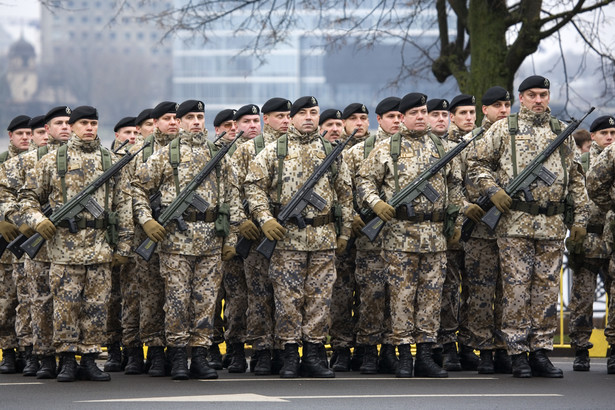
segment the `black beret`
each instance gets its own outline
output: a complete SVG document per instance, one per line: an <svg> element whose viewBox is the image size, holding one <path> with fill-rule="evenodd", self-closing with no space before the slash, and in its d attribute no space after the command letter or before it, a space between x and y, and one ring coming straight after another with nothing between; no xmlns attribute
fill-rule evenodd
<svg viewBox="0 0 615 410"><path fill-rule="evenodd" d="M180 118L187 114L191 112L205 112L205 106L203 102L199 100L187 100L176 106L176 118Z"/></svg>
<svg viewBox="0 0 615 410"><path fill-rule="evenodd" d="M359 113L360 114L368 114L369 112L365 105L360 103L352 103L345 107L342 114L342 119L348 119L351 115Z"/></svg>
<svg viewBox="0 0 615 410"><path fill-rule="evenodd" d="M399 111L403 114L410 109L426 105L427 97L425 94L419 93L408 93L401 99L399 107Z"/></svg>
<svg viewBox="0 0 615 410"><path fill-rule="evenodd" d="M46 113L44 121L47 123L53 119L57 117L69 117L72 113L71 109L67 106L59 106L53 108Z"/></svg>
<svg viewBox="0 0 615 410"><path fill-rule="evenodd" d="M235 114L237 111L233 109L225 109L221 111L216 115L213 123L214 127L217 127L224 123L224 122L231 121L234 119Z"/></svg>
<svg viewBox="0 0 615 410"><path fill-rule="evenodd" d="M12 132L18 129L26 128L30 128L29 125L30 117L26 115L20 115L12 119L7 128L8 132Z"/></svg>
<svg viewBox="0 0 615 410"><path fill-rule="evenodd" d="M153 109L151 108L147 108L140 112L138 115L135 119L135 124L136 126L140 126L143 122L149 119L152 119L152 113Z"/></svg>
<svg viewBox="0 0 615 410"><path fill-rule="evenodd" d="M596 132L605 129L611 128L615 128L615 119L613 116L607 115L605 116L601 116L595 119L592 123L590 127L590 132Z"/></svg>
<svg viewBox="0 0 615 410"><path fill-rule="evenodd" d="M30 119L28 124L30 129L34 130L38 128L43 128L45 125L45 120L44 122L45 116L43 115L39 115L41 116L35 116Z"/></svg>
<svg viewBox="0 0 615 410"><path fill-rule="evenodd" d="M318 106L318 102L316 98L312 96L305 96L299 98L293 103L291 108L290 115L292 117L296 114L302 109L316 107Z"/></svg>
<svg viewBox="0 0 615 410"><path fill-rule="evenodd" d="M160 118L166 114L171 113L175 114L177 107L177 103L168 101L163 101L154 107L151 113L151 118L156 119Z"/></svg>
<svg viewBox="0 0 615 410"><path fill-rule="evenodd" d="M83 119L98 120L98 113L95 107L88 106L80 106L72 110L69 120L69 124L73 124L77 121Z"/></svg>
<svg viewBox="0 0 615 410"><path fill-rule="evenodd" d="M323 111L320 115L319 121L319 125L321 125L328 120L334 119L339 120L343 119L342 118L342 112L336 109L328 109Z"/></svg>
<svg viewBox="0 0 615 410"><path fill-rule="evenodd" d="M548 79L542 76L537 75L533 75L523 80L519 86L518 91L522 92L528 89L536 88L545 89L550 89L550 83Z"/></svg>
<svg viewBox="0 0 615 410"><path fill-rule="evenodd" d="M482 105L488 106L493 104L498 101L511 101L511 97L509 92L504 88L499 86L495 86L488 89L484 94L482 98Z"/></svg>
<svg viewBox="0 0 615 410"><path fill-rule="evenodd" d="M387 97L378 103L375 110L376 114L381 116L386 113L392 111L399 111L399 104L401 99L397 97Z"/></svg>
<svg viewBox="0 0 615 410"><path fill-rule="evenodd" d="M268 100L262 107L262 113L265 114L272 112L283 112L290 111L292 104L290 101L284 98L275 97Z"/></svg>
<svg viewBox="0 0 615 410"><path fill-rule="evenodd" d="M448 100L444 99L431 99L427 101L427 110L428 112L437 111L448 111L449 109L449 104Z"/></svg>
<svg viewBox="0 0 615 410"><path fill-rule="evenodd" d="M463 106L475 106L476 102L474 95L461 94L454 97L449 106L449 111L452 112L458 107Z"/></svg>
<svg viewBox="0 0 615 410"><path fill-rule="evenodd" d="M248 115L258 115L260 114L260 110L258 106L254 104L248 104L239 108L236 112L233 118L236 121L240 119L242 117Z"/></svg>
<svg viewBox="0 0 615 410"><path fill-rule="evenodd" d="M136 125L136 117L123 117L114 127L114 132L116 132L120 129L126 127L135 127Z"/></svg>

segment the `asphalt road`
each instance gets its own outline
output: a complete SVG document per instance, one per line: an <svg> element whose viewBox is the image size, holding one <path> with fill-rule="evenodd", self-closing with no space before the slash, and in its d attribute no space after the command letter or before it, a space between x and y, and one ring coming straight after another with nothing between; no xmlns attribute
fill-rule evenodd
<svg viewBox="0 0 615 410"><path fill-rule="evenodd" d="M554 358L553 363L564 370L564 379L546 379L542 378L516 379L509 375L484 376L471 372L450 373L449 379L397 379L390 375L363 376L358 373L338 373L336 379L280 379L276 377L259 377L252 374L228 374L226 370L220 371L218 380L173 381L168 378L153 378L146 376L126 376L121 373L113 373L111 382L89 382L59 383L54 380L38 380L17 375L0 375L0 409L164 409L168 408L197 409L218 407L223 409L246 408L254 409L289 408L381 409L404 408L431 409L611 409L615 408L615 401L609 393L615 385L615 375L606 375L606 359L592 359L590 372L572 372L572 358Z"/></svg>

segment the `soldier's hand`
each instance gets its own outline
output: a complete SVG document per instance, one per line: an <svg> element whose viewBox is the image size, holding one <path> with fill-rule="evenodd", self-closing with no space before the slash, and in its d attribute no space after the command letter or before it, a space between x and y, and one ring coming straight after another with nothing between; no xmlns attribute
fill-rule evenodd
<svg viewBox="0 0 615 410"><path fill-rule="evenodd" d="M10 242L14 240L19 234L19 230L16 225L13 224L7 221L0 221L0 233L4 239L8 242Z"/></svg>
<svg viewBox="0 0 615 410"><path fill-rule="evenodd" d="M504 189L500 189L500 190L493 194L490 198L491 201L498 210L503 213L508 213L512 204L512 198L506 193Z"/></svg>
<svg viewBox="0 0 615 410"><path fill-rule="evenodd" d="M224 261L228 261L232 259L233 257L237 255L235 248L235 247L224 245L222 251L222 260Z"/></svg>
<svg viewBox="0 0 615 410"><path fill-rule="evenodd" d="M270 240L282 240L286 233L286 229L281 225L279 223L274 217L266 222L262 226L262 230L266 237Z"/></svg>
<svg viewBox="0 0 615 410"><path fill-rule="evenodd" d="M339 256L340 255L341 255L345 252L347 245L347 240L342 238L337 238L336 243L336 247L335 254Z"/></svg>
<svg viewBox="0 0 615 410"><path fill-rule="evenodd" d="M143 228L145 232L150 239L155 242L159 242L163 240L166 234L166 231L163 226L153 219L151 219L143 224Z"/></svg>
<svg viewBox="0 0 615 410"><path fill-rule="evenodd" d="M25 223L20 225L19 230L22 234L28 238L36 234L36 231L26 224Z"/></svg>
<svg viewBox="0 0 615 410"><path fill-rule="evenodd" d="M259 228L255 225L253 221L248 219L242 223L239 227L239 231L242 236L249 240L253 241L258 239L260 232Z"/></svg>
<svg viewBox="0 0 615 410"><path fill-rule="evenodd" d="M458 245L461 237L461 229L459 228L455 228L454 232L452 237L448 239L447 243L449 247Z"/></svg>
<svg viewBox="0 0 615 410"><path fill-rule="evenodd" d="M56 228L53 224L49 219L45 219L39 223L36 227L35 229L45 240L49 240L54 236L56 232Z"/></svg>
<svg viewBox="0 0 615 410"><path fill-rule="evenodd" d="M112 268L114 268L123 265L127 263L129 259L128 257L117 254L114 254L112 260L112 265L111 263Z"/></svg>
<svg viewBox="0 0 615 410"><path fill-rule="evenodd" d="M353 219L351 226L354 237L358 237L362 234L361 230L365 227L365 223L358 214Z"/></svg>
<svg viewBox="0 0 615 410"><path fill-rule="evenodd" d="M481 207L475 204L471 204L465 211L464 213L466 217L467 217L473 221L477 224L481 222L481 218L484 216L485 212Z"/></svg>
<svg viewBox="0 0 615 410"><path fill-rule="evenodd" d="M570 231L570 240L574 243L582 243L587 233L586 229L584 227L578 226L573 226Z"/></svg>
<svg viewBox="0 0 615 410"><path fill-rule="evenodd" d="M381 219L386 222L387 222L394 218L396 213L395 212L395 208L390 205L384 201L382 199L374 205L373 210L377 215Z"/></svg>

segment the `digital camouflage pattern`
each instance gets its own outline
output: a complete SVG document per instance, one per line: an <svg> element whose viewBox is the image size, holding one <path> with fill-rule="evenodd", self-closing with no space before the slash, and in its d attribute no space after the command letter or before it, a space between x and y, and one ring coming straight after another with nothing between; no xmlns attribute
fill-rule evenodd
<svg viewBox="0 0 615 410"><path fill-rule="evenodd" d="M53 304L51 292L49 284L49 278L50 262L44 262L34 261L26 257L24 263L24 269L27 282L29 285L31 324L33 339L33 348L34 354L41 355L49 355L54 353L53 342Z"/></svg>
<svg viewBox="0 0 615 410"><path fill-rule="evenodd" d="M355 326L359 316L358 308L360 300L355 278L355 260L357 251L356 247L340 255L336 255L335 260L336 279L333 286L330 316L331 314L331 324L329 332L330 340L330 344L333 349L344 347L353 347L355 339Z"/></svg>
<svg viewBox="0 0 615 410"><path fill-rule="evenodd" d="M136 273L136 257L131 257L126 264L119 266L120 302L120 315L121 331L120 336L123 347L137 347L142 345L139 334L140 330L140 320L141 312L139 288L138 277Z"/></svg>
<svg viewBox="0 0 615 410"><path fill-rule="evenodd" d="M225 290L225 303L224 307L225 325L226 323L224 338L227 343L243 343L246 339L246 312L248 308L246 277L244 273L244 262L240 257L236 256L230 260L222 262L223 281L223 286Z"/></svg>
<svg viewBox="0 0 615 410"><path fill-rule="evenodd" d="M18 262L13 264L13 279L16 285L17 299L18 303L16 309L15 329L20 347L31 346L33 343L33 339L31 323L31 300L29 292L29 285L24 268L24 262Z"/></svg>
<svg viewBox="0 0 615 410"><path fill-rule="evenodd" d="M384 339L391 332L390 313L388 305L389 297L388 276L380 250L357 250L355 278L360 294L360 303L358 307L358 317L356 323L356 345L375 345L390 342Z"/></svg>
<svg viewBox="0 0 615 410"><path fill-rule="evenodd" d="M246 340L256 350L271 349L275 347L274 332L274 303L273 286L268 274L269 266L269 261L253 248L244 262L245 278L247 287Z"/></svg>
<svg viewBox="0 0 615 410"><path fill-rule="evenodd" d="M16 286L12 276L13 267L11 263L0 263L0 347L3 349L14 348L18 346L17 338L15 328L15 320L16 316L15 311L17 304Z"/></svg>

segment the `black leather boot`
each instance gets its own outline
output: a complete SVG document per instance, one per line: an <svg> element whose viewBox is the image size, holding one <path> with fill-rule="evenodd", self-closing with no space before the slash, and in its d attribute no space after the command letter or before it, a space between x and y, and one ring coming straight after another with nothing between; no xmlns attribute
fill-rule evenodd
<svg viewBox="0 0 615 410"><path fill-rule="evenodd" d="M589 353L588 349L579 349L575 351L575 356L573 364L573 371L590 371L590 362Z"/></svg>
<svg viewBox="0 0 615 410"><path fill-rule="evenodd" d="M273 375L279 374L282 367L284 363L284 351L280 349L274 349L273 352L272 362L271 367L271 371Z"/></svg>
<svg viewBox="0 0 615 410"><path fill-rule="evenodd" d="M448 377L448 372L437 365L434 361L432 355L432 343L417 343L417 355L414 368L414 375L417 377L444 378Z"/></svg>
<svg viewBox="0 0 615 410"><path fill-rule="evenodd" d="M551 362L548 357L545 349L540 349L530 353L529 358L529 362L533 376L541 377L554 378L563 378L563 372L560 368L555 368Z"/></svg>
<svg viewBox="0 0 615 410"><path fill-rule="evenodd" d="M493 350L480 350L480 362L477 368L479 374L492 374L496 371L494 369L493 354Z"/></svg>
<svg viewBox="0 0 615 410"><path fill-rule="evenodd" d="M610 345L610 354L607 363L607 374L615 374L615 344L611 344L613 345Z"/></svg>
<svg viewBox="0 0 615 410"><path fill-rule="evenodd" d="M443 366L443 348L441 347L437 347L433 349L432 350L432 356L437 365L441 367Z"/></svg>
<svg viewBox="0 0 615 410"><path fill-rule="evenodd" d="M222 364L223 368L228 368L231 362L233 353L233 344L227 343L226 344L226 352L224 356L222 358Z"/></svg>
<svg viewBox="0 0 615 410"><path fill-rule="evenodd" d="M320 343L319 345L318 343L318 354L323 366L326 368L329 368L329 363L327 355L326 348L324 343Z"/></svg>
<svg viewBox="0 0 615 410"><path fill-rule="evenodd" d="M232 343L232 352L231 361L228 367L228 373L245 373L247 369L248 365L247 361L245 356L244 343L240 342L241 343Z"/></svg>
<svg viewBox="0 0 615 410"><path fill-rule="evenodd" d="M119 342L115 342L107 346L107 350L108 356L107 360L104 365L104 372L120 372L122 369L122 354Z"/></svg>
<svg viewBox="0 0 615 410"><path fill-rule="evenodd" d="M41 357L41 365L39 369L36 374L36 379L52 379L56 378L56 359L54 355L47 355Z"/></svg>
<svg viewBox="0 0 615 410"><path fill-rule="evenodd" d="M215 369L211 368L207 360L207 349L203 347L192 347L192 356L190 368L190 377L198 379L217 379L218 375Z"/></svg>
<svg viewBox="0 0 615 410"><path fill-rule="evenodd" d="M15 350L11 348L12 349L2 349L2 355L3 359L0 365L0 374L12 374L16 373L16 354Z"/></svg>
<svg viewBox="0 0 615 410"><path fill-rule="evenodd" d="M448 371L461 371L462 369L457 350L456 342L450 342L452 343L447 343L443 345L443 353L442 368Z"/></svg>
<svg viewBox="0 0 615 410"><path fill-rule="evenodd" d="M410 344L403 344L398 346L399 357L399 361L397 366L396 377L399 378L409 378L413 377L413 361Z"/></svg>
<svg viewBox="0 0 615 410"><path fill-rule="evenodd" d="M474 350L472 347L464 345L459 345L459 361L461 365L462 370L467 371L477 371L480 359L474 352Z"/></svg>
<svg viewBox="0 0 615 410"><path fill-rule="evenodd" d="M62 352L60 361L61 363L61 368L59 373L57 376L57 382L72 382L76 379L78 366L75 357L75 353Z"/></svg>
<svg viewBox="0 0 615 410"><path fill-rule="evenodd" d="M165 371L165 360L166 362L165 354L163 346L150 346L148 349L149 366L148 375L152 377L164 377L166 372Z"/></svg>
<svg viewBox="0 0 615 410"><path fill-rule="evenodd" d="M283 361L283 365L279 372L281 378L295 378L299 377L300 360L299 355L298 348L298 344L294 343L284 344Z"/></svg>
<svg viewBox="0 0 615 410"><path fill-rule="evenodd" d="M187 347L169 347L167 350L169 354L171 361L171 369L170 373L173 380L185 380L189 379L190 375L188 368L187 361Z"/></svg>
<svg viewBox="0 0 615 410"><path fill-rule="evenodd" d="M350 363L350 367L352 371L359 371L362 364L364 352L364 346L356 346L354 349L352 357Z"/></svg>
<svg viewBox="0 0 615 410"><path fill-rule="evenodd" d="M89 353L87 354L83 354L81 360L80 365L78 370L80 378L85 380L96 381L110 381L110 375L100 370L95 361L98 355L97 353Z"/></svg>
<svg viewBox="0 0 615 410"><path fill-rule="evenodd" d="M127 375L138 375L143 373L144 369L144 359L143 348L140 346L138 347L125 348L124 351L127 360L126 364L124 368L124 373Z"/></svg>
<svg viewBox="0 0 615 410"><path fill-rule="evenodd" d="M511 359L512 363L512 371L513 377L522 378L528 378L532 377L532 370L529 364L526 351L522 353L512 355Z"/></svg>
<svg viewBox="0 0 615 410"><path fill-rule="evenodd" d="M219 347L219 345L214 343L208 350L208 357L209 367L210 367L215 370L221 370L223 369L222 360L222 356Z"/></svg>
<svg viewBox="0 0 615 410"><path fill-rule="evenodd" d="M272 360L271 353L269 349L264 349L262 350L258 350L254 352L253 356L255 360L254 368L250 370L252 371L257 375L272 375Z"/></svg>
<svg viewBox="0 0 615 410"><path fill-rule="evenodd" d="M396 351L394 346L390 344L382 344L380 350L378 365L378 372L382 374L395 374L397 370L398 366L398 359L396 355Z"/></svg>
<svg viewBox="0 0 615 410"><path fill-rule="evenodd" d="M366 345L362 348L364 349L364 353L361 367L360 368L360 374L377 374L378 370L378 350L376 345Z"/></svg>
<svg viewBox="0 0 615 410"><path fill-rule="evenodd" d="M319 348L318 344L304 341L303 344L303 354L301 362L301 373L307 377L322 378L332 378L336 376L333 370L328 368L323 365L319 352Z"/></svg>
<svg viewBox="0 0 615 410"><path fill-rule="evenodd" d="M23 370L23 376L34 377L39 369L40 365L38 361L38 357L33 353L33 346L31 345L25 347L24 356L26 363Z"/></svg>
<svg viewBox="0 0 615 410"><path fill-rule="evenodd" d="M506 374L512 374L512 365L511 356L508 355L506 349L496 349L494 355L494 369L495 373Z"/></svg>
<svg viewBox="0 0 615 410"><path fill-rule="evenodd" d="M331 368L336 372L346 372L350 371L351 363L350 365L351 359L351 355L350 348L346 347L340 348L335 348L331 362Z"/></svg>

